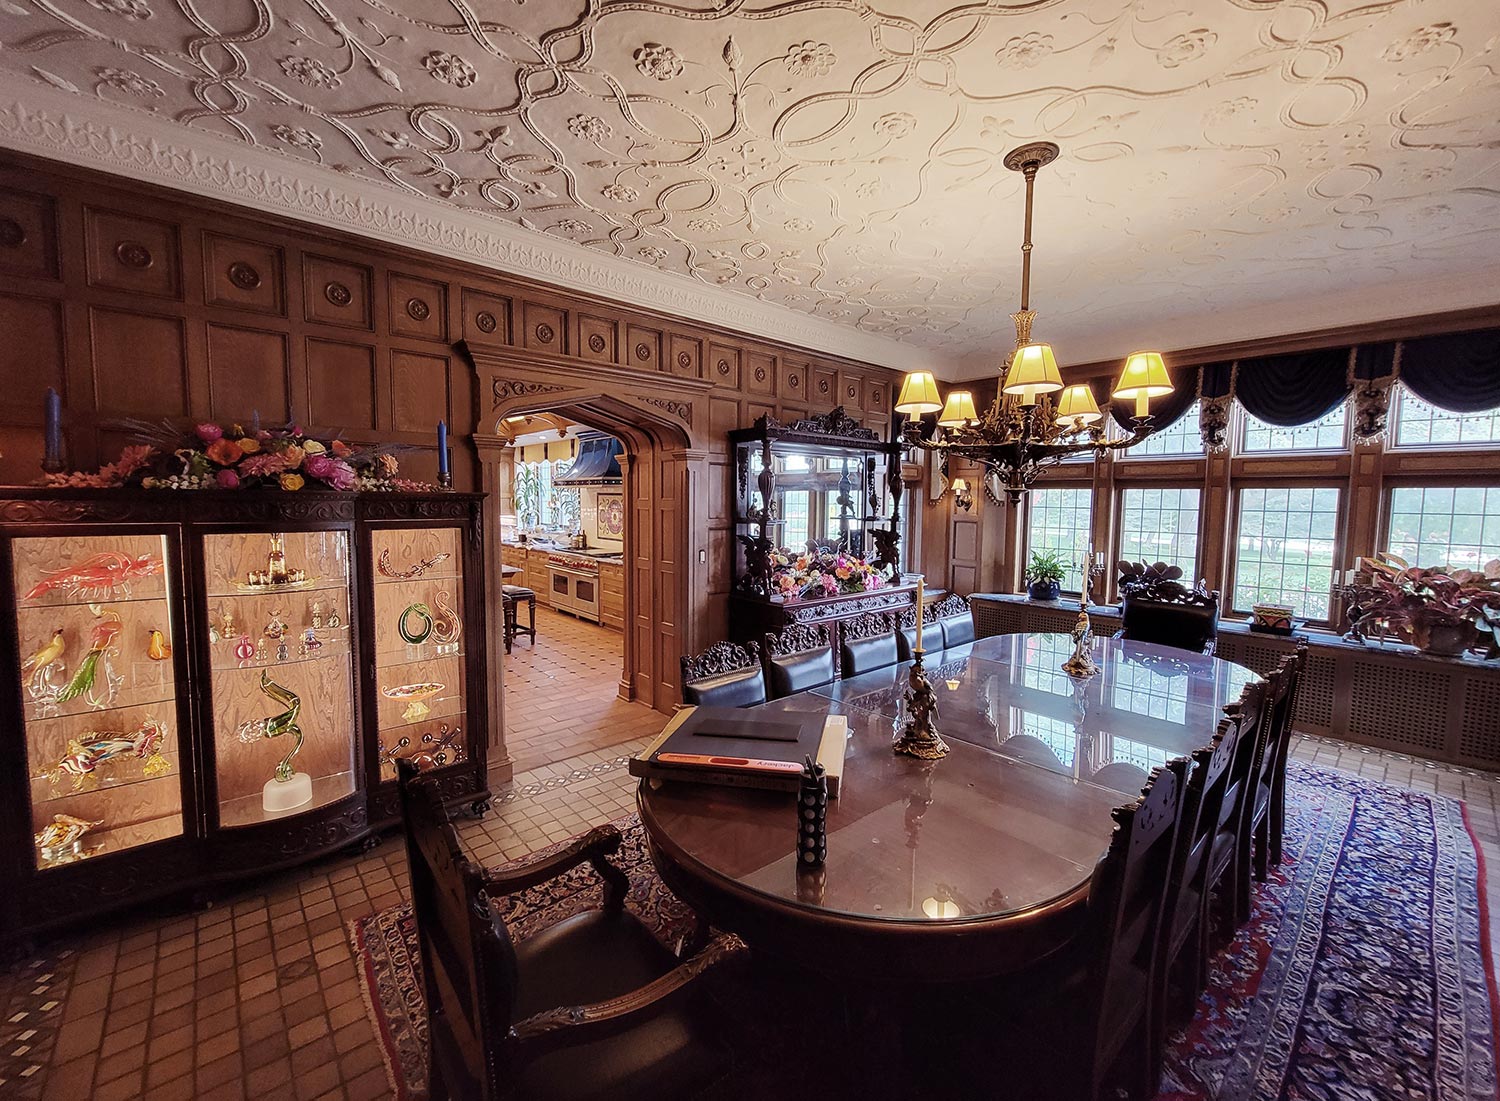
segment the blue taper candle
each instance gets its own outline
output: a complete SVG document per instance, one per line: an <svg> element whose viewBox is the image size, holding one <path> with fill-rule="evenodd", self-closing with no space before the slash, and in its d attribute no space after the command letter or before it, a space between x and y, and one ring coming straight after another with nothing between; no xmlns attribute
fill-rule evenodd
<svg viewBox="0 0 1500 1101"><path fill-rule="evenodd" d="M46 392L44 413L45 421L45 443L44 470L61 470L61 435L60 418L61 414L60 397L55 388L49 387Z"/></svg>
<svg viewBox="0 0 1500 1101"><path fill-rule="evenodd" d="M438 431L438 470L440 475L445 475L449 473L448 447L448 429L445 421L440 420L437 427Z"/></svg>

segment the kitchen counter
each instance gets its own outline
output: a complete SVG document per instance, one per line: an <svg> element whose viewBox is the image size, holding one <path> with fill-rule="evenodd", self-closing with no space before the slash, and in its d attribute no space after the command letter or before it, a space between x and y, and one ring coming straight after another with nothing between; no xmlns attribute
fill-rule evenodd
<svg viewBox="0 0 1500 1101"><path fill-rule="evenodd" d="M501 556L503 564L516 567L520 572L506 579L508 583L532 589L541 603L552 606L552 579L548 570L548 557L555 554L593 559L599 565L599 613L601 625L617 630L624 629L624 574L622 553L598 548L575 549L540 541L519 542L514 540L502 540Z"/></svg>

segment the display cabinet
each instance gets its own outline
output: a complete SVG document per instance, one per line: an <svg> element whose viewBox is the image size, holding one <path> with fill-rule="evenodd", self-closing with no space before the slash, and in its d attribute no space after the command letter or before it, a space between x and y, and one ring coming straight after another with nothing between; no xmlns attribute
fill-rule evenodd
<svg viewBox="0 0 1500 1101"><path fill-rule="evenodd" d="M1 659L11 669L0 746L0 868L18 889L0 896L0 927L23 933L66 925L119 906L167 894L202 893L211 883L243 877L367 840L398 817L394 759L407 755L434 773L447 800L481 813L488 805L484 753L487 727L481 497L461 494L7 490L0 493L0 564L15 593L13 613L4 617Z"/></svg>

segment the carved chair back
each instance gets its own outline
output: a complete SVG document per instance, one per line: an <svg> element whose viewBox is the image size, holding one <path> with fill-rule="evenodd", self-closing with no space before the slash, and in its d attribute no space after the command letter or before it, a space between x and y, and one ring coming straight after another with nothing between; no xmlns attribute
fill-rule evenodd
<svg viewBox="0 0 1500 1101"><path fill-rule="evenodd" d="M1235 751L1225 783L1225 790L1219 813L1219 828L1220 832L1238 829L1240 820L1246 815L1246 792L1253 794L1252 777L1255 770L1263 722L1267 709L1268 682L1253 682L1245 687L1237 701L1225 708L1226 715L1237 723L1237 735Z"/></svg>
<svg viewBox="0 0 1500 1101"><path fill-rule="evenodd" d="M1170 646L1199 653L1209 653L1216 639L1220 594L1196 594L1200 599L1193 601L1171 601L1153 598L1139 592L1128 592L1123 599L1121 638Z"/></svg>
<svg viewBox="0 0 1500 1101"><path fill-rule="evenodd" d="M793 623L764 636L763 655L768 697L776 699L833 683L836 674L831 630L826 624Z"/></svg>
<svg viewBox="0 0 1500 1101"><path fill-rule="evenodd" d="M766 701L766 685L758 644L752 641L741 644L720 641L695 657L681 656L682 691L684 703L704 706L749 707Z"/></svg>
<svg viewBox="0 0 1500 1101"><path fill-rule="evenodd" d="M1178 758L1153 772L1138 800L1112 812L1117 824L1108 850L1096 866L1090 891L1089 912L1094 947L1093 988L1088 999L1094 1016L1091 1032L1092 1098L1112 1066L1123 1056L1145 1059L1151 1010L1157 984L1159 933L1163 915L1176 906L1170 879L1171 863L1183 809L1187 758Z"/></svg>
<svg viewBox="0 0 1500 1101"><path fill-rule="evenodd" d="M497 1098L506 1060L503 1041L511 1026L517 975L516 955L508 931L483 888L483 871L468 859L430 778L423 778L414 762L403 759L396 761L414 916L417 928L429 1025L432 1076L443 1084L449 1097Z"/></svg>
<svg viewBox="0 0 1500 1101"><path fill-rule="evenodd" d="M895 627L896 617L888 612L867 612L841 622L841 657L843 676L848 678L877 669L898 664L898 650Z"/></svg>
<svg viewBox="0 0 1500 1101"><path fill-rule="evenodd" d="M916 645L916 611L914 606L908 606L898 613L897 631L898 657L903 662L912 660ZM938 611L941 602L925 604L923 619L924 630L923 639L924 651L930 653L945 648L944 634Z"/></svg>

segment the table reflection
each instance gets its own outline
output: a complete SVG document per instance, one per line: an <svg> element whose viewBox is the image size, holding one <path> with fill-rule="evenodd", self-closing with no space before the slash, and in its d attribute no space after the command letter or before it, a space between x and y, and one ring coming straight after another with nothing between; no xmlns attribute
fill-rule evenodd
<svg viewBox="0 0 1500 1101"><path fill-rule="evenodd" d="M1095 654L1102 673L1082 681L1070 677L1059 668L1072 652L1068 634L997 635L945 653L931 675L938 697L938 723L944 737L976 744L1031 764L1130 795L1138 793L1151 769L1208 743L1225 707L1256 675L1242 666L1185 651L1119 639L1098 639ZM898 666L839 682L815 692L840 707L885 716L896 726L903 718L906 666Z"/></svg>

